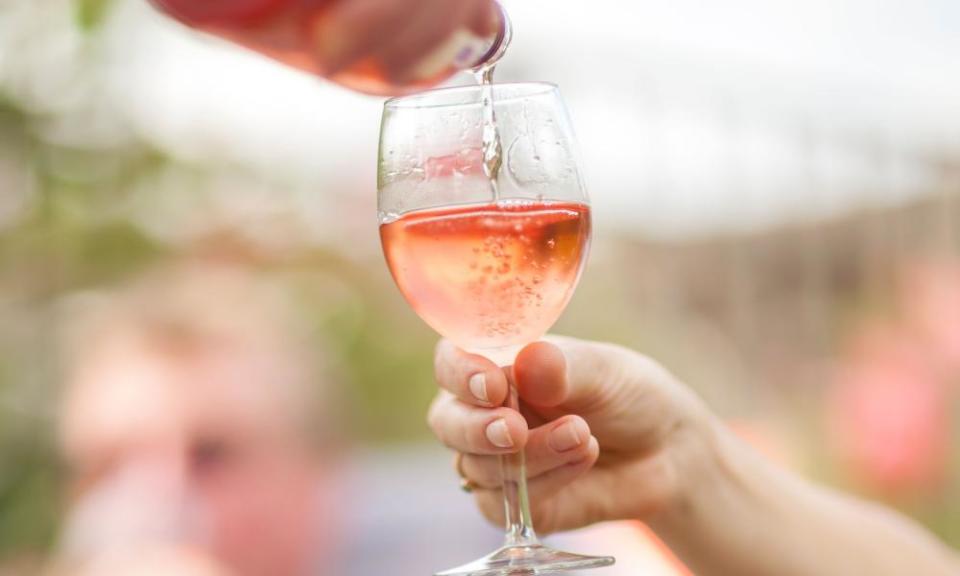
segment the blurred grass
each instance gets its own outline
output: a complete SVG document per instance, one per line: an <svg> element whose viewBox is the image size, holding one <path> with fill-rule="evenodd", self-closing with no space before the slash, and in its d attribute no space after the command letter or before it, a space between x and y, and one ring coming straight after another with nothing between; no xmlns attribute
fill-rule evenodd
<svg viewBox="0 0 960 576"><path fill-rule="evenodd" d="M15 418L5 412L4 422L0 428L0 451L6 464L0 476L0 559L27 551L40 552L49 548L55 538L61 508L60 495L61 473L56 464L57 460L52 450L50 439L43 436L40 428L34 423L17 423Z"/></svg>
<svg viewBox="0 0 960 576"><path fill-rule="evenodd" d="M75 0L75 13L78 26L83 30L89 32L95 31L98 26L105 20L114 0Z"/></svg>

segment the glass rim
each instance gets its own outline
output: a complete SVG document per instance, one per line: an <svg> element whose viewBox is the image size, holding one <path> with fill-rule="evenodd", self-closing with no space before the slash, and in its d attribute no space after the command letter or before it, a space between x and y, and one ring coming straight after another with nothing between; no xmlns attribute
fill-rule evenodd
<svg viewBox="0 0 960 576"><path fill-rule="evenodd" d="M384 102L384 108L388 110L407 109L437 109L459 107L474 107L483 104L479 98L475 101L466 102L450 101L443 101L442 96L452 96L458 94L475 93L479 94L483 89L483 85L477 85L458 86L434 89L407 95L390 98ZM550 82L537 81L525 82L493 83L494 92L506 88L520 88L522 93L503 97L495 96L495 104L509 103L544 95L558 93L559 87L555 84ZM441 101L430 101L434 98L441 98Z"/></svg>

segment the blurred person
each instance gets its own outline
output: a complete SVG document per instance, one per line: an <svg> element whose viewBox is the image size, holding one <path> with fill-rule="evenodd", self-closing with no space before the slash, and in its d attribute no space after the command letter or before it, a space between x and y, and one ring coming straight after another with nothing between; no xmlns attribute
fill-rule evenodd
<svg viewBox="0 0 960 576"><path fill-rule="evenodd" d="M111 294L76 297L68 309L65 382L60 421L61 448L69 470L69 505L54 574L72 576L177 574L187 576L364 576L387 572L398 576L423 574L489 547L500 538L496 531L469 520L475 512L437 473L434 454L406 450L363 454L345 443L341 380L321 344L291 304L290 289L233 261L199 256L161 266ZM450 524L464 527L450 532Z"/></svg>
<svg viewBox="0 0 960 576"><path fill-rule="evenodd" d="M130 549L100 556L85 563L74 567L59 567L60 572L54 572L53 576L112 576L118 575L143 576L229 576L229 572L207 555L199 551L180 546L144 546L134 546Z"/></svg>
<svg viewBox="0 0 960 576"><path fill-rule="evenodd" d="M444 341L437 346L436 377L442 389L430 411L429 422L440 440L458 453L457 468L484 515L493 522L504 521L498 456L525 449L534 524L545 533L572 529L603 521L628 519L644 521L698 575L904 575L946 576L960 573L957 554L913 522L887 508L814 485L790 473L755 452L717 419L696 395L655 362L632 351L614 345L559 338L526 346L509 369L502 369L483 357L467 353ZM523 414L503 407L510 379L516 384L523 403Z"/></svg>
<svg viewBox="0 0 960 576"><path fill-rule="evenodd" d="M339 450L335 438L333 386L322 370L304 328L273 286L238 266L206 261L180 263L149 273L116 295L82 303L85 318L74 318L68 345L66 383L61 418L61 445L69 470L70 504L59 559L68 574L171 574L276 576L317 573L317 566L332 567L337 549Z"/></svg>

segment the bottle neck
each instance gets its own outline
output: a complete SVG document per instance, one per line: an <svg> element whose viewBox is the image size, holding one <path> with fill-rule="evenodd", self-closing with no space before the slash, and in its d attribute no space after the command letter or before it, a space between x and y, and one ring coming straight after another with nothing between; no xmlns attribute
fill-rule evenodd
<svg viewBox="0 0 960 576"><path fill-rule="evenodd" d="M495 65L504 55L512 40L512 23L503 6L497 1L496 6L498 18L497 34L489 48L477 61L472 68L474 70L481 70Z"/></svg>

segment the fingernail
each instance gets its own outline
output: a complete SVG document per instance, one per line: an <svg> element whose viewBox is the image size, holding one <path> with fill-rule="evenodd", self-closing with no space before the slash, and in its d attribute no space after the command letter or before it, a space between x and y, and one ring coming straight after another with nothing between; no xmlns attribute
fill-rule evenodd
<svg viewBox="0 0 960 576"><path fill-rule="evenodd" d="M501 418L488 425L486 429L486 436L491 443L500 448L510 448L514 446L506 421Z"/></svg>
<svg viewBox="0 0 960 576"><path fill-rule="evenodd" d="M577 421L571 421L553 430L548 438L548 442L552 449L558 452L564 452L572 450L578 447L582 444L579 431L580 426Z"/></svg>
<svg viewBox="0 0 960 576"><path fill-rule="evenodd" d="M470 377L468 383L469 388L474 397L483 402L488 403L489 401L486 385L486 376L482 373L477 373Z"/></svg>

